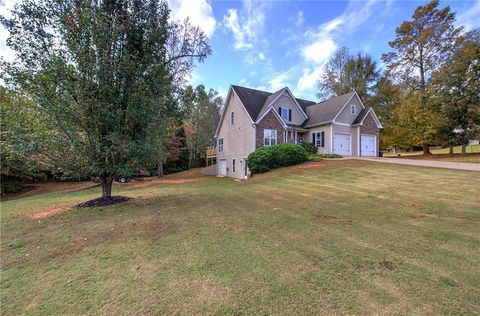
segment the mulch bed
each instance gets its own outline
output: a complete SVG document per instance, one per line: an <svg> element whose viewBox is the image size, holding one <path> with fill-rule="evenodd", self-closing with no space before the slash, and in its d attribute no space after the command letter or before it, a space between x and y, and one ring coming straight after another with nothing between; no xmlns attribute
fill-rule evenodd
<svg viewBox="0 0 480 316"><path fill-rule="evenodd" d="M130 197L120 196L111 196L113 197L108 197L104 198L102 197L88 201L78 204L74 207L79 208L83 208L98 207L111 205L116 204L123 203L131 199Z"/></svg>

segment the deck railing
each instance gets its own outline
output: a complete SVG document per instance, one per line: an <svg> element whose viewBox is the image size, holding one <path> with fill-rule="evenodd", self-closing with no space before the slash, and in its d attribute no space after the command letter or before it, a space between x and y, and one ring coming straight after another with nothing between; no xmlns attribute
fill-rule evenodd
<svg viewBox="0 0 480 316"><path fill-rule="evenodd" d="M217 156L217 152L216 148L207 148L206 151L206 158L215 158Z"/></svg>

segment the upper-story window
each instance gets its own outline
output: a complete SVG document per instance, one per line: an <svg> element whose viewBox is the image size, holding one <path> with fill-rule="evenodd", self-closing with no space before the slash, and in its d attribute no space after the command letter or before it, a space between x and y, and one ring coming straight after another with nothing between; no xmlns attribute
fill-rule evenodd
<svg viewBox="0 0 480 316"><path fill-rule="evenodd" d="M269 129L265 129L264 132L264 146L269 146L277 144L277 131L275 130Z"/></svg>
<svg viewBox="0 0 480 316"><path fill-rule="evenodd" d="M279 114L285 122L286 121L291 121L292 113L291 109L283 107L279 107L278 110Z"/></svg>
<svg viewBox="0 0 480 316"><path fill-rule="evenodd" d="M230 118L232 126L234 124L234 120L235 118L234 112L231 112L231 117Z"/></svg>
<svg viewBox="0 0 480 316"><path fill-rule="evenodd" d="M355 105L351 105L351 113L353 116L356 112L356 106Z"/></svg>
<svg viewBox="0 0 480 316"><path fill-rule="evenodd" d="M225 139L221 138L219 139L218 140L218 152L223 152L223 148L224 140Z"/></svg>

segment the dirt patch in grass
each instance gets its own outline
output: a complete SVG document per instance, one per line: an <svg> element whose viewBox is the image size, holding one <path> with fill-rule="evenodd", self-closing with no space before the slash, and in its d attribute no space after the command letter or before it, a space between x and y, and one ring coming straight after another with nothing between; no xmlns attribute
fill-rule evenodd
<svg viewBox="0 0 480 316"><path fill-rule="evenodd" d="M394 270L396 269L396 265L392 261L384 260L380 262L379 263L380 267L387 270Z"/></svg>
<svg viewBox="0 0 480 316"><path fill-rule="evenodd" d="M114 196L110 197L102 197L88 201L78 204L74 207L79 208L87 208L105 206L117 204L126 202L127 201L132 199L133 198L122 196Z"/></svg>
<svg viewBox="0 0 480 316"><path fill-rule="evenodd" d="M34 213L29 215L30 218L35 220L44 218L52 216L66 211L70 210L70 208L65 206L61 206L59 207L55 207L45 210L37 212Z"/></svg>

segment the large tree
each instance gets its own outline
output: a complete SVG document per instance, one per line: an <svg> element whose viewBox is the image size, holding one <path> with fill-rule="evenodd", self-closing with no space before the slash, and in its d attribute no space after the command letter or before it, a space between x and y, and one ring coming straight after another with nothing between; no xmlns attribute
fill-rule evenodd
<svg viewBox="0 0 480 316"><path fill-rule="evenodd" d="M387 74L401 83L409 86L412 91L416 90L420 90L420 103L422 107L426 107L429 103L427 99L429 98L428 89L432 73L437 70L449 57L453 51L453 47L461 32L461 28L454 27L455 13L451 12L449 6L442 9L438 8L438 0L433 0L424 6L420 6L415 10L411 21L404 21L396 30L395 40L388 42L393 51L385 54L382 57L387 66ZM425 154L429 153L427 140L425 140L423 146Z"/></svg>
<svg viewBox="0 0 480 316"><path fill-rule="evenodd" d="M179 27L169 22L169 11L166 2L131 0L68 0L64 1L48 0L27 0L14 7L11 19L2 19L2 24L11 32L7 44L16 51L16 60L11 64L3 63L2 68L6 70L5 80L16 89L21 89L38 104L77 152L78 159L85 159L102 181L102 197L107 198L111 196L112 181L117 174L157 161L159 138L166 134L161 131L165 126L161 121L175 103L171 98L173 70L182 59L187 68L192 66L192 60L202 60L211 52L203 32L195 32L195 41L189 36L177 34ZM168 44L171 38L184 39L172 44ZM170 48L183 47L176 56L176 50ZM182 29L187 34L189 29Z"/></svg>
<svg viewBox="0 0 480 316"><path fill-rule="evenodd" d="M196 160L205 159L206 148L215 144L215 139L214 137L216 128L220 119L220 109L223 103L223 98L219 96L218 92L213 89L206 90L204 85L199 85L196 87L187 87L183 96L182 101L183 108L185 112L185 120L191 130L187 135L187 139L192 159Z"/></svg>
<svg viewBox="0 0 480 316"><path fill-rule="evenodd" d="M443 66L440 70L433 75L433 90L435 93L435 98L444 115L443 130L447 143L450 147L451 154L453 152L452 148L454 144L462 144L462 153L465 153L465 148L470 139L474 139L480 136L480 31L476 30L468 33L460 39L453 55Z"/></svg>
<svg viewBox="0 0 480 316"><path fill-rule="evenodd" d="M379 71L375 62L372 57L367 54L358 53L356 56L351 55L347 47L343 47L335 52L324 68L324 72L318 83L319 91L316 96L322 99L326 99L330 97L344 94L352 91L356 91L364 102L368 104L373 94L379 75Z"/></svg>

